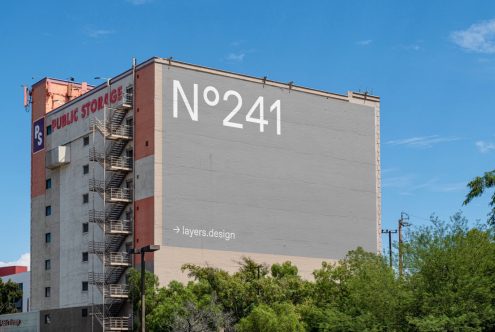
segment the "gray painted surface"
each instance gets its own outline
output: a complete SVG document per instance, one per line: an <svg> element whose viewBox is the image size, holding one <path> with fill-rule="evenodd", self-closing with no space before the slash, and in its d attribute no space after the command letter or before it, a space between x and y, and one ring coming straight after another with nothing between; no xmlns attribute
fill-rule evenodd
<svg viewBox="0 0 495 332"><path fill-rule="evenodd" d="M152 155L136 160L135 163L136 174L135 187L135 200L139 200L147 198L153 196L154 184L154 171L153 173L154 156Z"/></svg>
<svg viewBox="0 0 495 332"><path fill-rule="evenodd" d="M91 313L91 307L80 306L82 307L77 307L58 309L39 311L40 329L41 332L60 331L75 332L92 331L97 332L102 331L101 325L99 323L96 318L92 318ZM82 315L82 309L88 309L88 316L84 317ZM45 322L45 315L50 315L49 323Z"/></svg>
<svg viewBox="0 0 495 332"><path fill-rule="evenodd" d="M164 245L312 257L338 258L357 246L376 252L375 128L373 108L305 93L184 69L163 66L163 120L164 126L163 163ZM198 84L198 121L192 120L180 93L177 99L178 110L177 117L173 117L173 80L179 81L191 106L193 105L193 84ZM269 122L261 133L259 124L246 122L246 115L259 96L264 96L265 119ZM238 102L233 96L223 101L226 90L235 90L242 96L242 108L230 121L244 125L242 129L228 127L221 124ZM203 92L206 86L214 86L219 92L219 104L211 107L205 103ZM281 100L281 135L276 135L276 112L270 112L270 106L277 100ZM213 236L212 230L236 234L229 240ZM207 94L211 101L215 99L214 92ZM259 117L259 108L252 116ZM189 235L186 229L192 229L193 235Z"/></svg>
<svg viewBox="0 0 495 332"><path fill-rule="evenodd" d="M0 332L14 331L17 332L40 332L39 311L32 311L30 312L26 312L0 315Z"/></svg>

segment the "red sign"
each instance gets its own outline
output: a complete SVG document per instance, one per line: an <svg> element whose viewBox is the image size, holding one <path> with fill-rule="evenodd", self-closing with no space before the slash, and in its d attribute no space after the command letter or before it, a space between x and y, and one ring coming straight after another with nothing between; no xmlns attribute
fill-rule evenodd
<svg viewBox="0 0 495 332"><path fill-rule="evenodd" d="M21 320L17 319L8 319L4 320L0 320L0 327L15 326L19 326L21 324Z"/></svg>
<svg viewBox="0 0 495 332"><path fill-rule="evenodd" d="M54 118L51 122L52 131L58 130L75 122L79 121L79 119L84 119L88 118L91 113L94 113L103 109L105 105L113 104L122 99L123 95L123 90L122 86L118 86L120 87L115 88L101 96L94 98L87 102L83 104L81 108L77 107Z"/></svg>

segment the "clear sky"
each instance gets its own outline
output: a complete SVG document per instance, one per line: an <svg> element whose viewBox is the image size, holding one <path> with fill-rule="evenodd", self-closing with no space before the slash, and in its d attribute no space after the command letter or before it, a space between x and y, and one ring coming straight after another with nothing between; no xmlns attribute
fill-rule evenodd
<svg viewBox="0 0 495 332"><path fill-rule="evenodd" d="M271 79L341 93L351 90L369 91L381 97L381 122L383 194L383 224L385 228L394 228L402 210L409 213L413 224L424 224L432 212L444 219L461 209L471 221L486 220L488 197L476 200L467 208L462 206L467 181L494 167L495 138L493 129L495 102L495 1L256 1L220 1L110 0L105 1L4 1L0 13L0 57L3 67L0 91L5 128L1 131L4 162L0 164L3 188L0 192L2 212L0 219L0 262L26 261L29 252L30 186L30 114L23 110L21 84L29 85L46 76L64 79L71 77L97 85L94 76L111 77L129 68L133 56L141 62L153 56L168 57L187 62Z"/></svg>

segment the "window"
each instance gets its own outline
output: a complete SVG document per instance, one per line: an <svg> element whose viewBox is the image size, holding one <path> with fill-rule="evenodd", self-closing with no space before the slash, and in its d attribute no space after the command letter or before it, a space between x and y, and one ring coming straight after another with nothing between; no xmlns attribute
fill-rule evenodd
<svg viewBox="0 0 495 332"><path fill-rule="evenodd" d="M89 172L89 165L87 164L85 165L83 165L83 174L88 174Z"/></svg>
<svg viewBox="0 0 495 332"><path fill-rule="evenodd" d="M50 297L51 289L51 287L45 287L45 297Z"/></svg>
<svg viewBox="0 0 495 332"><path fill-rule="evenodd" d="M44 319L45 324L50 324L51 322L51 318L50 314L45 314Z"/></svg>
<svg viewBox="0 0 495 332"><path fill-rule="evenodd" d="M14 302L15 308L19 311L17 312L22 312L23 308L23 300L21 295L20 297L18 297L13 300ZM18 283L19 289L21 290L21 294L23 290L23 283Z"/></svg>
<svg viewBox="0 0 495 332"><path fill-rule="evenodd" d="M51 243L51 233L45 233L45 243Z"/></svg>
<svg viewBox="0 0 495 332"><path fill-rule="evenodd" d="M45 216L50 216L52 212L51 206L46 206L45 209Z"/></svg>
<svg viewBox="0 0 495 332"><path fill-rule="evenodd" d="M86 223L83 223L82 226L82 232L84 233L88 233L89 229L89 225L86 221Z"/></svg>
<svg viewBox="0 0 495 332"><path fill-rule="evenodd" d="M82 255L82 262L87 262L88 260L88 252L83 252Z"/></svg>
<svg viewBox="0 0 495 332"><path fill-rule="evenodd" d="M88 283L87 281L83 281L82 284L82 291L88 291Z"/></svg>
<svg viewBox="0 0 495 332"><path fill-rule="evenodd" d="M52 131L52 126L50 125L49 124L46 128L46 132L47 136L50 135L51 135Z"/></svg>
<svg viewBox="0 0 495 332"><path fill-rule="evenodd" d="M89 136L84 136L83 139L83 146L85 146L89 145Z"/></svg>
<svg viewBox="0 0 495 332"><path fill-rule="evenodd" d="M83 194L83 204L84 204L89 202L89 194L87 193L85 194Z"/></svg>
<svg viewBox="0 0 495 332"><path fill-rule="evenodd" d="M51 268L51 260L49 259L47 260L45 260L45 270L50 270Z"/></svg>
<svg viewBox="0 0 495 332"><path fill-rule="evenodd" d="M88 309L87 308L83 308L82 311L82 317L87 317L88 315Z"/></svg>
<svg viewBox="0 0 495 332"><path fill-rule="evenodd" d="M46 179L45 189L46 187L46 189L50 189L52 187L52 183L51 178L47 178L49 179Z"/></svg>

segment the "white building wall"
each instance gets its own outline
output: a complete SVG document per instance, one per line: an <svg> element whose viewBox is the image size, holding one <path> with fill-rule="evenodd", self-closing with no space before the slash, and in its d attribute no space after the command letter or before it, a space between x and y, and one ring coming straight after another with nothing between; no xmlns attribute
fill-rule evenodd
<svg viewBox="0 0 495 332"><path fill-rule="evenodd" d="M57 227L59 240L54 255L57 259L52 258L52 270L60 271L57 279L51 278L47 279L49 273L37 273L45 278L38 284L49 284L52 288L52 297L56 296L57 302L56 307L63 308L88 305L101 302L101 292L90 284L87 291L82 291L82 281L88 281L88 275L89 271L103 272L102 263L95 255L89 254L88 262L82 262L82 253L89 251L88 241L103 241L103 233L98 225L89 223L89 230L86 234L82 232L83 223L88 223L88 213L90 209L103 210L103 200L98 193L89 192L89 181L92 177L103 181L103 169L101 165L89 161L89 153L93 145L93 138L98 152L103 152L103 137L99 132L93 136L90 130L90 120L96 118L103 120L104 114L103 110L97 111L82 119L82 109L84 104L108 92L107 87L98 91L88 92L85 97L48 114L45 121L47 125L52 124L52 120L78 108L78 121L59 129L55 129L46 139L46 148L47 152L59 146L69 146L70 162L52 170L47 170L47 174L57 174L58 182L51 184L57 186L54 191L59 192L58 213ZM124 92L127 85L132 84L132 76L130 75L112 83L112 89L122 85ZM83 145L83 138L89 134L90 139L89 145ZM55 306L45 306L43 301L38 309L45 310ZM83 174L83 165L89 165L89 174ZM89 203L83 203L83 194L89 194ZM37 264L33 269L44 269L43 264ZM42 238L45 234L33 234L31 235ZM42 206L40 212L44 214L44 206ZM39 258L40 262L48 258Z"/></svg>

